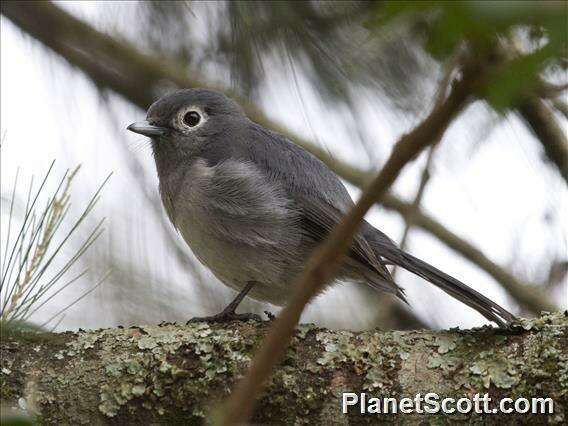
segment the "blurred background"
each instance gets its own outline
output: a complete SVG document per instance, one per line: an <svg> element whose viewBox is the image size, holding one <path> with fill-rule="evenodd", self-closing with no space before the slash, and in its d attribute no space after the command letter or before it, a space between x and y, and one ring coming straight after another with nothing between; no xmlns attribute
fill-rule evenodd
<svg viewBox="0 0 568 426"><path fill-rule="evenodd" d="M201 266L169 223L159 200L156 172L148 140L125 130L128 124L145 118L145 109L158 97L180 87L206 87L220 89L242 103L252 119L285 134L323 159L342 177L353 198L386 160L396 140L423 119L455 74L463 40L490 45L508 61L452 124L440 142L407 167L382 204L368 214L369 221L414 254L463 281L518 315L533 316L542 311L568 308L567 94L566 2L170 2L166 1L88 2L5 2L1 5L1 236L3 317L8 317L10 304L49 301L38 310L27 308L19 318L61 330L178 321L219 312L234 295ZM485 324L484 318L412 274L396 270L396 281L406 289L411 309L369 290L345 283L325 292L309 306L301 321L348 329L474 326ZM53 166L38 196L37 206L48 207L66 170L82 165L69 186L68 212L54 236L33 222L29 204L54 160ZM11 249L20 229L27 229L33 244L28 257L19 248L10 262ZM239 310L278 312L278 308L246 299ZM74 230L74 225L109 174L96 205ZM91 243L102 217L104 232L80 255L86 242ZM47 234L50 245L41 245L41 236ZM39 290L43 299L32 300Z"/></svg>

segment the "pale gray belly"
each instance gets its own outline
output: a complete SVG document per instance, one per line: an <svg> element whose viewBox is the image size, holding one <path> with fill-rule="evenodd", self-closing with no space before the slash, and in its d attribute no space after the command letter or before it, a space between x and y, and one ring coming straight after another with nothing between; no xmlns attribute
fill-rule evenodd
<svg viewBox="0 0 568 426"><path fill-rule="evenodd" d="M238 291L251 281L257 282L249 294L256 299L279 305L284 304L289 296L290 286L300 270L307 254L302 250L302 233L298 224L297 215L282 188L272 184L250 163L227 161L211 167L198 159L183 176L183 181L178 180L175 189L161 187L162 198L171 220L197 258L224 284ZM167 183L161 179L161 185Z"/></svg>
<svg viewBox="0 0 568 426"><path fill-rule="evenodd" d="M179 229L184 239L196 257L224 284L238 291L251 281L257 282L254 288L250 291L249 296L255 299L278 305L284 304L289 296L290 286L300 270L302 259L299 247L295 247L291 250L283 250L279 244L283 234L296 232L292 229L273 229L270 236L264 235L261 242L255 241L245 242L231 239L231 228L225 225L223 231L219 233L220 220L210 213L205 216L200 212L187 213L181 221ZM243 232L239 224L235 224L233 229L236 234ZM291 238L287 237L288 243Z"/></svg>

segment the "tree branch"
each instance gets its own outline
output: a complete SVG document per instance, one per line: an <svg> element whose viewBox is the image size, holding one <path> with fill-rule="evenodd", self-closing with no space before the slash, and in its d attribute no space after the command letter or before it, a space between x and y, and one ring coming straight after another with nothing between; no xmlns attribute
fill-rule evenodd
<svg viewBox="0 0 568 426"><path fill-rule="evenodd" d="M195 77L195 73L189 74L177 64L166 58L156 58L142 53L124 41L118 41L96 30L49 2L31 2L1 1L0 12L23 30L85 73L102 89L111 89L144 110L154 101L154 95L164 81L170 81L180 87L212 87ZM414 216L414 225L420 227L485 271L502 284L512 297L517 299L518 295L533 294L533 286L522 283L504 269L491 261L473 245L453 233L425 213L417 212ZM251 105L239 100L244 106L249 117L260 124L278 131L319 158L341 177L353 185L363 188L369 183L372 177L370 173L355 168L330 154L310 141L292 133L270 120ZM542 293L539 298L523 297L517 301L525 308L535 313L545 310L552 311L553 304ZM386 194L381 203L383 207L405 215L409 210L410 205L391 194Z"/></svg>
<svg viewBox="0 0 568 426"><path fill-rule="evenodd" d="M525 322L525 329L516 334L500 335L491 329L407 332L381 332L376 330L358 333L326 330L303 324L296 333L285 360L277 369L252 416L252 424L371 424L391 422L395 424L449 423L456 415L382 414L361 416L359 406L350 407L348 414L341 413L342 392L367 393L368 397L412 398L418 393L435 392L441 396L470 397L476 393L488 394L495 400L505 397L551 397L554 401L554 414L548 416L523 414L467 415L458 418L465 423L506 424L539 424L560 423L566 419L568 403L566 382L562 379L568 360L568 316L560 313ZM153 424L202 424L213 418L212 404L226 396L239 376L246 371L252 353L267 330L267 322L233 322L225 325L192 324L188 326L167 325L109 329L57 334L2 330L0 346L0 398L2 402L2 424L9 424L9 408L27 407L39 424L111 424L130 425Z"/></svg>
<svg viewBox="0 0 568 426"><path fill-rule="evenodd" d="M533 96L526 98L519 106L518 109L519 113L529 128L541 143L548 158L556 166L567 185L568 183L568 141L564 130L558 124L553 113L543 100Z"/></svg>

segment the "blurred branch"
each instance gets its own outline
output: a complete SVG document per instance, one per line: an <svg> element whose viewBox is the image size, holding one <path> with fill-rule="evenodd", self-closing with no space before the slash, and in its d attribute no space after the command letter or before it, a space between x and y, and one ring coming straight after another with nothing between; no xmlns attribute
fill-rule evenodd
<svg viewBox="0 0 568 426"><path fill-rule="evenodd" d="M430 179L430 171L435 150L439 144L439 140L429 148L426 161L421 174L419 184L412 206L412 210L403 216L405 223L405 227L399 245L402 250L405 250L409 234L414 221L414 216L417 212L425 192L426 187ZM445 65L445 71L437 90L438 91L434 105L436 107L444 102L447 91L450 84L452 75L459 65L460 57L463 53L462 49L458 48L454 53L450 59ZM392 271L392 278L396 279L396 274L399 269L395 266Z"/></svg>
<svg viewBox="0 0 568 426"><path fill-rule="evenodd" d="M568 260L554 260L551 264L549 270L547 278L544 284L547 289L553 289L561 284L561 283L566 282L566 278L568 277Z"/></svg>
<svg viewBox="0 0 568 426"><path fill-rule="evenodd" d="M412 209L405 214L402 214L405 224L404 230L399 244L400 250L405 250L411 229L414 224L414 215L418 212L427 185L430 179L430 171L435 150L439 143L439 139L429 147L426 161L421 174L417 191L414 199L411 205ZM459 65L461 51L459 48L445 66L446 70L437 90L438 94L434 103L434 108L439 107L445 100L446 94L451 81L452 74ZM385 307L383 316L390 315L393 308L400 305L396 300L390 299ZM391 274L392 278L396 282L397 272L401 269L394 264Z"/></svg>
<svg viewBox="0 0 568 426"><path fill-rule="evenodd" d="M555 98L559 96L564 91L568 89L568 83L561 84L557 85L541 80L536 88L535 93L538 97L548 99Z"/></svg>
<svg viewBox="0 0 568 426"><path fill-rule="evenodd" d="M424 167L421 175L418 189L410 210L405 214L400 214L404 217L405 225L404 230L399 245L402 250L405 250L410 232L411 228L414 224L414 216L419 210L419 206L422 200L430 175L429 171L432 160L434 150L436 145L432 145L429 149L426 163ZM384 323L386 319L393 315L395 309L401 310L403 309L400 303L395 298L389 298L384 301L384 306L379 313L377 317L377 323ZM397 272L401 269L395 265L394 265L391 272L391 275L394 281L397 282Z"/></svg>
<svg viewBox="0 0 568 426"><path fill-rule="evenodd" d="M558 98L556 99L552 99L552 104L556 110L560 112L564 117L564 118L568 120L568 103L562 99Z"/></svg>
<svg viewBox="0 0 568 426"><path fill-rule="evenodd" d="M427 117L409 133L404 135L395 145L387 161L377 176L363 193L355 205L310 257L301 274L294 284L291 298L274 323L251 364L248 374L239 383L231 395L221 415L218 424L223 425L243 424L250 418L257 397L274 368L284 355L294 333L295 328L306 305L324 286L335 274L343 262L343 257L368 210L383 197L407 164L415 159L419 153L439 140L452 121L464 107L482 73L473 60L464 65L461 79L454 84L450 93L443 103L437 104Z"/></svg>
<svg viewBox="0 0 568 426"><path fill-rule="evenodd" d="M172 82L180 87L214 87L198 79L195 73L190 74L182 67L168 59L143 54L130 44L115 39L96 30L49 2L28 2L4 1L0 4L0 11L21 29L64 58L89 76L102 89L111 89L142 109L147 108L164 82ZM500 283L515 300L534 313L554 310L554 305L533 286L521 282L503 268L490 260L477 248L449 230L425 213L417 211L413 217L414 225L422 228L489 274ZM322 148L269 120L264 114L242 99L238 99L252 120L283 134L318 157L336 173L351 184L364 188L372 177L371 173L358 169L335 157ZM382 198L381 206L404 215L410 211L411 205L389 193Z"/></svg>
<svg viewBox="0 0 568 426"><path fill-rule="evenodd" d="M415 225L435 236L450 248L464 256L468 260L476 265L487 273L500 283L510 296L524 308L537 313L543 311L551 312L557 309L554 304L542 290L539 286L526 283L518 279L504 268L490 260L484 253L461 237L453 233L424 212L416 212L413 217ZM388 209L403 212L412 210L412 205L396 198L387 196L382 201L382 206Z"/></svg>
<svg viewBox="0 0 568 426"><path fill-rule="evenodd" d="M519 105L518 110L521 116L529 128L541 143L548 158L551 162L555 164L567 184L568 184L568 142L565 132L558 124L553 113L543 100L533 96L530 96Z"/></svg>
<svg viewBox="0 0 568 426"><path fill-rule="evenodd" d="M399 245L399 246L403 251L405 249L410 231L415 222L414 217L417 213L428 183L430 178L430 170L436 145L432 145L428 150L427 159L422 171L418 188L414 199L411 205L411 209L405 214L403 216L405 223L405 227ZM395 266L391 274L395 279L398 268Z"/></svg>

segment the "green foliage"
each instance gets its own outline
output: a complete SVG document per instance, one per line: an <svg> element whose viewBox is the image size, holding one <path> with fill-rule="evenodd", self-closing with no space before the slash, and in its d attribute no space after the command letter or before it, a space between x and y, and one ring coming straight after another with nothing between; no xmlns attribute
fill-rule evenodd
<svg viewBox="0 0 568 426"><path fill-rule="evenodd" d="M435 1L393 1L380 4L375 10L375 16L368 24L368 28L393 25L398 25L402 22L421 22L426 31L426 41L423 47L430 55L439 60L446 60L466 42L476 53L499 59L499 65L492 70L480 94L496 111L502 111L509 107L513 107L528 91L538 84L538 76L544 69L566 57L568 10L566 2L536 1Z"/></svg>

